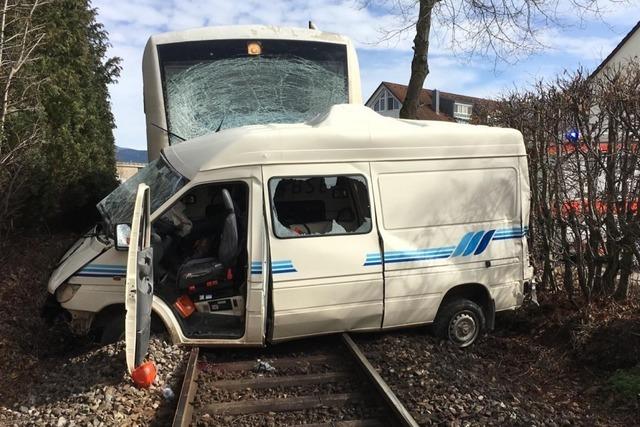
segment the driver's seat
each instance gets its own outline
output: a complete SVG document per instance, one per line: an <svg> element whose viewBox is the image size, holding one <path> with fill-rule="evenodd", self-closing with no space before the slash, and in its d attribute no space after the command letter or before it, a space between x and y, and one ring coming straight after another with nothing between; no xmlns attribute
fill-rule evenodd
<svg viewBox="0 0 640 427"><path fill-rule="evenodd" d="M217 289L226 288L233 285L231 281L227 279L228 272L235 262L238 252L238 231L237 220L234 205L230 194L227 189L222 189L222 197L226 214L220 238L217 257L199 258L190 260L181 265L178 271L178 288L184 290L195 290L197 287L211 285L216 287ZM220 286L225 279L229 285Z"/></svg>

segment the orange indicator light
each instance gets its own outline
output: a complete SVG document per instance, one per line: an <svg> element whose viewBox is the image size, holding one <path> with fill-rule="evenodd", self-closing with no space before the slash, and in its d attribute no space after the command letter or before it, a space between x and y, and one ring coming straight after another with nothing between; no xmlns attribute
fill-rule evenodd
<svg viewBox="0 0 640 427"><path fill-rule="evenodd" d="M247 42L247 51L248 55L251 55L256 56L261 54L262 52L262 47L260 42L257 41Z"/></svg>

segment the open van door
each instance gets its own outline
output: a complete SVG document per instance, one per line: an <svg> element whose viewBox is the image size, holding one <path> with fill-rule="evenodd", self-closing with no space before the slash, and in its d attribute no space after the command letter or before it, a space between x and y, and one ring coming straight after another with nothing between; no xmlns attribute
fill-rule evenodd
<svg viewBox="0 0 640 427"><path fill-rule="evenodd" d="M125 305L126 310L125 327L126 361L127 369L130 374L143 363L148 351L151 319L151 312L153 297L153 277L152 264L153 254L150 242L151 238L150 209L150 191L148 186L140 183L137 192L131 226L127 263Z"/></svg>

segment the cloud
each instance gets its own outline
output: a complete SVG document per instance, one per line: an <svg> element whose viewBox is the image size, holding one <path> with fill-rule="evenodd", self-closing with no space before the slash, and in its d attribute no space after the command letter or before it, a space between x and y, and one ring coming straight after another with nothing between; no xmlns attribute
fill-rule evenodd
<svg viewBox="0 0 640 427"><path fill-rule="evenodd" d="M611 35L605 36L580 34L584 31L577 31L573 34L566 34L557 29L553 29L545 32L541 37L542 42L549 47L548 54L563 54L570 55L576 58L581 59L585 62L603 60L615 47L619 43L622 38L617 35Z"/></svg>
<svg viewBox="0 0 640 427"><path fill-rule="evenodd" d="M145 124L142 103L142 80L141 63L144 46L151 34L204 26L246 24L262 24L305 27L310 19L322 30L344 34L353 40L358 49L364 98L366 99L382 80L407 83L409 78L413 35L410 30L391 40L380 42L385 30L399 27L398 17L381 7L358 7L358 0L272 0L268 2L253 0L238 2L222 0L95 0L91 3L98 9L98 20L104 24L113 46L108 53L123 58L123 71L118 83L109 87L117 128L115 132L117 145L146 148ZM543 39L551 46L548 52L527 58L515 65L502 65L496 72L493 62L484 58L471 59L462 55L455 57L445 30L434 28L430 53L430 74L425 82L426 87L479 96L495 95L503 88L511 87L514 81L533 81L536 73L544 74L564 68L573 68L577 62L595 67L630 29L627 22L640 16L640 5L629 5L625 8L613 2L603 15L605 19L613 21L606 24L596 20L580 22L580 17L571 15L570 8L563 17L574 26L542 32ZM561 0L562 5L570 0Z"/></svg>

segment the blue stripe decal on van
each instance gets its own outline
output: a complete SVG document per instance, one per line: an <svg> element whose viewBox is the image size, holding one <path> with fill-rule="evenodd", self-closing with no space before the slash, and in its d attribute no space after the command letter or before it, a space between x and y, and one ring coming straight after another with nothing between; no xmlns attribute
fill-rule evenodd
<svg viewBox="0 0 640 427"><path fill-rule="evenodd" d="M288 273L297 272L292 263L292 261L288 260L284 261L273 261L272 263L271 270L273 274Z"/></svg>
<svg viewBox="0 0 640 427"><path fill-rule="evenodd" d="M489 231L485 233L480 242L474 253L474 255L480 255L487 247L496 231L497 230L489 230Z"/></svg>
<svg viewBox="0 0 640 427"><path fill-rule="evenodd" d="M528 234L528 226L523 228L512 228L496 230L494 235L493 240L501 240L521 238Z"/></svg>
<svg viewBox="0 0 640 427"><path fill-rule="evenodd" d="M461 256L464 251L469 244L470 240L474 236L475 232L470 232L466 234L465 234L452 255L452 257Z"/></svg>
<svg viewBox="0 0 640 427"><path fill-rule="evenodd" d="M518 227L493 230L469 232L464 235L457 246L451 246L416 250L398 251L390 251L384 253L384 264L403 262L428 261L428 260L443 259L473 255L481 255L488 247L491 241L523 238L528 232L528 227L521 228ZM370 253L366 255L364 266L382 265L382 255L379 253Z"/></svg>
<svg viewBox="0 0 640 427"><path fill-rule="evenodd" d="M95 277L103 277L126 276L126 267L121 265L109 265L93 264L89 264L74 274L78 276Z"/></svg>
<svg viewBox="0 0 640 427"><path fill-rule="evenodd" d="M462 255L463 256L467 256L474 252L476 248L479 244L481 239L484 234L484 231L477 231L472 237L469 242L469 243L466 248Z"/></svg>
<svg viewBox="0 0 640 427"><path fill-rule="evenodd" d="M257 275L262 274L262 262L260 261L252 261L251 268L251 274L255 274Z"/></svg>
<svg viewBox="0 0 640 427"><path fill-rule="evenodd" d="M381 254L379 253L371 253L366 255L364 266L378 265L382 265L381 258Z"/></svg>

